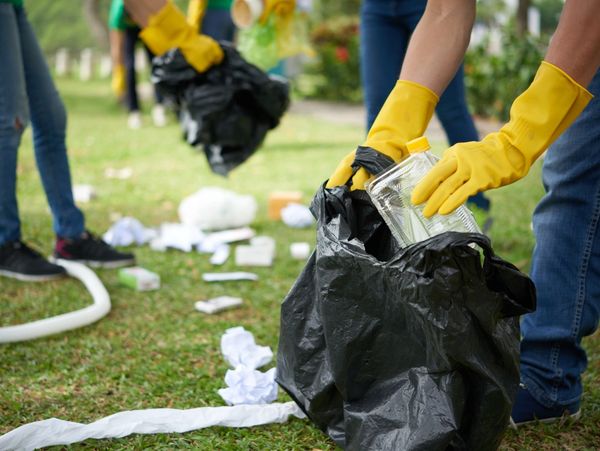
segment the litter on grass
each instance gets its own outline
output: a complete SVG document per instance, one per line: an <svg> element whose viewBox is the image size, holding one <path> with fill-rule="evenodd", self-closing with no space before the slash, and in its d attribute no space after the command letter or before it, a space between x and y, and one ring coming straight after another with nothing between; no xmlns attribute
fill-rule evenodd
<svg viewBox="0 0 600 451"><path fill-rule="evenodd" d="M273 355L272 350L267 346L261 346L257 345L252 334L241 326L227 329L221 338L221 351L224 358L232 368L236 368L240 366L244 366L251 369L257 369L271 362Z"/></svg>
<svg viewBox="0 0 600 451"><path fill-rule="evenodd" d="M253 196L247 195L240 195L232 191L216 187L208 187L201 189L195 193L183 199L179 207L179 216L182 223L199 228L204 231L223 230L244 227L249 225L255 220L257 209L257 203Z"/></svg>
<svg viewBox="0 0 600 451"><path fill-rule="evenodd" d="M215 282L238 281L254 281L258 280L258 275L248 272L224 272L220 273L205 273L201 276L205 282Z"/></svg>
<svg viewBox="0 0 600 451"><path fill-rule="evenodd" d="M217 248L213 254L210 259L210 263L214 265L218 265L218 266L222 265L226 262L229 257L230 253L230 246L227 244L220 244Z"/></svg>
<svg viewBox="0 0 600 451"><path fill-rule="evenodd" d="M251 369L242 365L232 370L228 370L225 376L225 382L228 388L219 389L218 393L228 405L241 405L268 404L273 402L277 399L278 393L278 387L275 381L276 369L272 368L264 373L260 371Z"/></svg>
<svg viewBox="0 0 600 451"><path fill-rule="evenodd" d="M131 167L117 168L108 167L105 170L104 174L106 178L124 180L129 179L133 175L133 171Z"/></svg>
<svg viewBox="0 0 600 451"><path fill-rule="evenodd" d="M132 217L123 217L116 221L103 236L103 240L112 246L129 246L133 244L142 245L156 238L158 234L156 230L147 228L138 220Z"/></svg>
<svg viewBox="0 0 600 451"><path fill-rule="evenodd" d="M314 218L309 208L305 206L300 204L293 203L288 205L281 210L281 218L284 223L288 226L294 228L304 228L311 227L315 223Z"/></svg>
<svg viewBox="0 0 600 451"><path fill-rule="evenodd" d="M226 296L221 296L205 301L199 301L195 303L195 309L203 313L210 314L214 314L222 311L240 306L244 303L241 298Z"/></svg>
<svg viewBox="0 0 600 451"><path fill-rule="evenodd" d="M277 191L269 194L268 201L268 215L269 219L274 220L280 220L282 210L290 204L300 204L302 200L302 193L297 191L293 191L289 192L285 191Z"/></svg>
<svg viewBox="0 0 600 451"><path fill-rule="evenodd" d="M290 253L293 259L298 260L305 260L309 258L310 252L310 244L306 242L298 242L290 244Z"/></svg>
<svg viewBox="0 0 600 451"><path fill-rule="evenodd" d="M91 185L87 184L78 184L73 186L73 197L76 203L88 203L97 197L96 189Z"/></svg>
<svg viewBox="0 0 600 451"><path fill-rule="evenodd" d="M157 274L140 267L131 267L129 268L123 268L119 270L118 276L120 283L138 291L148 291L160 289L160 276Z"/></svg>

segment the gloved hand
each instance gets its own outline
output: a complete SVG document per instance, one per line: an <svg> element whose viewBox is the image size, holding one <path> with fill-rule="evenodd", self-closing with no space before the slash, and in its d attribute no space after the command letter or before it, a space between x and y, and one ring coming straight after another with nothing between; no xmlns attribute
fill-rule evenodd
<svg viewBox="0 0 600 451"><path fill-rule="evenodd" d="M532 164L547 148L575 119L583 110L593 96L558 67L543 61L530 87L515 100L510 110L510 121L497 132L487 135L482 141L456 144L446 151L443 157L415 188L412 194L412 200L415 205L427 201L423 214L428 217L436 213L448 214L464 203L471 196L481 191L509 184L525 176Z"/></svg>
<svg viewBox="0 0 600 451"><path fill-rule="evenodd" d="M290 15L294 12L296 5L295 0L264 0L264 6L263 11L259 19L259 23L264 23L272 13L273 13L279 16L286 16Z"/></svg>
<svg viewBox="0 0 600 451"><path fill-rule="evenodd" d="M161 55L170 49L175 47L179 48L190 65L200 72L203 72L212 66L221 62L224 55L222 50L218 43L210 37L198 34L196 30L186 22L186 17L169 0L161 10L150 18L147 25L139 35L154 54Z"/></svg>
<svg viewBox="0 0 600 451"><path fill-rule="evenodd" d="M112 72L111 88L116 97L120 99L120 98L124 96L126 90L125 69L122 64L118 64L113 67Z"/></svg>
<svg viewBox="0 0 600 451"><path fill-rule="evenodd" d="M196 31L200 32L200 25L206 9L207 4L207 0L190 0L188 4L187 17L187 21Z"/></svg>
<svg viewBox="0 0 600 451"><path fill-rule="evenodd" d="M373 124L362 147L369 147L389 157L398 162L407 156L406 143L411 140L423 135L432 116L439 98L434 92L423 86L413 82L402 80L398 80L394 88L389 95ZM352 166L355 156L355 150L343 158L327 183L327 188L343 185L352 177L352 190L359 189L364 189L364 184L371 176L365 169L361 168L355 174Z"/></svg>

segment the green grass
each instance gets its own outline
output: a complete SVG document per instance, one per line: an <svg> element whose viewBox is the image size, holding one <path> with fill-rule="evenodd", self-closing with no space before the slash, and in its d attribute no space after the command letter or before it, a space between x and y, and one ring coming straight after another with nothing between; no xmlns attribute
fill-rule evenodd
<svg viewBox="0 0 600 451"><path fill-rule="evenodd" d="M205 254L170 252L157 254L145 247L134 249L141 265L162 275L162 288L157 292L137 293L119 285L114 271L97 271L112 296L112 312L97 324L57 336L24 343L0 346L0 434L25 423L53 417L86 423L118 411L156 407L187 408L224 405L218 394L227 367L219 352L219 338L226 328L242 325L254 333L258 342L276 348L279 330L279 305L304 265L289 258L288 246L292 241L314 241L314 231L290 229L266 218L267 193L274 190L301 190L307 202L341 157L362 139L362 129L319 122L306 117L288 115L278 129L269 135L265 147L227 179L210 174L204 156L195 153L181 141L176 124L160 130L148 125L138 132L127 130L124 116L113 103L107 86L62 80L59 86L69 110L69 149L74 183L93 183L100 197L84 207L89 228L102 233L116 214L135 216L148 226L176 220L179 200L203 186L216 185L256 196L260 208L254 229L277 239L278 256L273 269L256 269L261 279L254 283L206 284L201 281L201 274L212 269ZM72 448L117 449L172 448L274 450L335 449L331 441L306 420L293 420L286 424L248 429L213 428L184 434L133 436L119 440L89 441ZM591 358L585 378L584 420L577 425L531 427L508 433L502 447L507 450L594 449L600 441L600 340L598 336L585 341ZM531 213L542 192L538 165L524 182L492 192L494 222L492 237L497 253L527 270L534 239L529 227ZM87 292L74 280L32 285L0 278L0 325L15 324L72 310L89 303ZM51 222L32 154L31 137L27 133L20 151L18 191L24 238L49 254L53 240ZM224 294L241 296L246 306L214 316L205 316L193 310L194 301ZM104 169L108 167L131 166L135 173L126 181L105 179ZM235 267L230 260L223 269L232 271ZM289 400L281 393L280 401Z"/></svg>

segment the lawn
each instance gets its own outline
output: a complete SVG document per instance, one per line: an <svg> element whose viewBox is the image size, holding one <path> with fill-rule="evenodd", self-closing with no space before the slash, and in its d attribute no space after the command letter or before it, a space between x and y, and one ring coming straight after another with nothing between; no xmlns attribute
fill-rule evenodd
<svg viewBox="0 0 600 451"><path fill-rule="evenodd" d="M0 346L0 434L25 423L53 417L85 423L119 411L158 407L187 408L224 405L216 390L223 387L227 367L220 354L219 339L226 328L241 325L254 333L258 343L276 348L279 331L279 305L304 265L288 256L291 241L314 241L314 231L290 229L281 223L268 220L265 209L268 193L275 190L302 190L306 202L344 154L359 144L363 130L290 114L268 138L263 148L227 179L211 174L204 158L182 142L176 124L158 130L147 124L141 131L129 131L125 125L125 117L112 100L108 87L96 82L60 81L59 86L69 110L68 142L74 183L90 183L98 189L99 198L83 206L89 229L103 234L117 214L134 216L148 226L176 220L179 200L203 186L219 186L256 196L260 210L253 228L277 240L277 258L273 269L257 269L260 281L209 285L201 281L201 274L212 269L205 254L172 252L156 253L145 247L135 249L139 264L162 275L162 288L157 292L137 293L119 285L115 271L103 270L97 272L111 295L113 309L107 317L90 327L31 342ZM100 449L185 448L213 450L273 450L336 449L332 442L306 420L295 419L286 424L248 429L213 428L184 434L133 436L117 440L89 441L71 447ZM537 425L507 433L501 449L514 450L597 449L600 439L600 334L585 341L590 359L586 375L582 422L557 426ZM542 192L538 164L525 181L491 193L495 222L490 234L497 253L527 271L533 243L530 221L531 213ZM73 310L90 302L85 289L72 279L43 284L27 284L0 278L0 325L10 325ZM50 217L34 162L30 133L25 136L19 159L19 196L24 239L48 255L53 241ZM244 298L244 308L206 317L192 309L195 301L225 294ZM105 167L133 167L133 176L127 180L106 179L104 173ZM235 265L229 260L223 270L235 270ZM443 143L434 143L440 151ZM283 393L279 400L289 400Z"/></svg>

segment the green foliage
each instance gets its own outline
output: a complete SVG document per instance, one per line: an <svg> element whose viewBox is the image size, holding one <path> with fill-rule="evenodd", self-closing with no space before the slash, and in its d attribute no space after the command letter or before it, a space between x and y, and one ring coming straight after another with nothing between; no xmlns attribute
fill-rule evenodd
<svg viewBox="0 0 600 451"><path fill-rule="evenodd" d="M309 79L311 83L300 83L300 92L306 96L329 100L358 102L362 99L360 78L358 20L358 16L345 16L320 23L313 30L311 37L312 45L317 54L315 62L307 67L305 79Z"/></svg>
<svg viewBox="0 0 600 451"><path fill-rule="evenodd" d="M30 21L35 31L43 51L47 54L54 52L58 49L63 47L73 51L77 51L87 47L95 47L96 43L90 31L83 12L83 1L63 0L25 0L25 7ZM106 22L110 0L101 0L102 10L104 14L103 18Z"/></svg>
<svg viewBox="0 0 600 451"><path fill-rule="evenodd" d="M541 44L531 36L520 37L514 32L514 27L505 27L505 32L502 38L501 52L497 55L490 54L488 50L488 42L484 42L467 53L465 61L465 80L468 100L473 113L488 117L494 117L504 121L508 119L511 105L515 98L529 86L543 57L543 50Z"/></svg>

